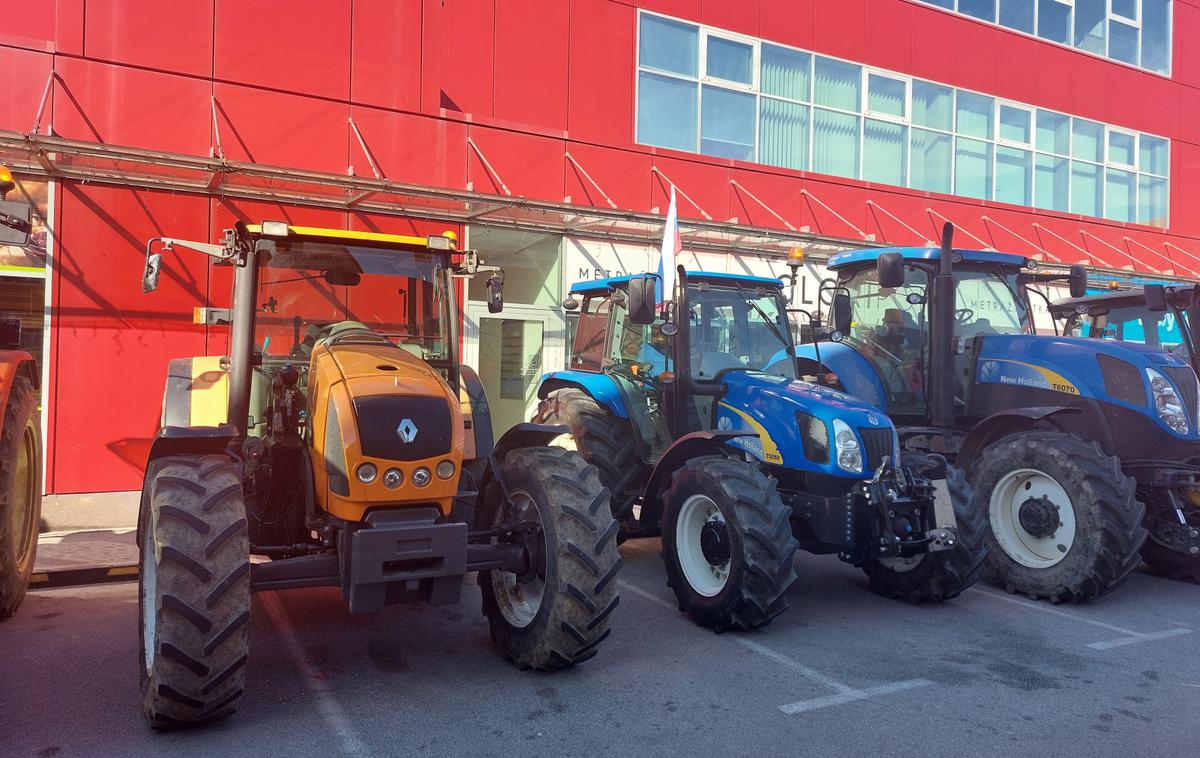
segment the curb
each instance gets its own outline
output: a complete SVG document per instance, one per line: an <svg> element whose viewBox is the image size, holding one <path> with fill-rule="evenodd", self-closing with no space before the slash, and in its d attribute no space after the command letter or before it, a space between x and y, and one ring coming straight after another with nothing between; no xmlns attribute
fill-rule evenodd
<svg viewBox="0 0 1200 758"><path fill-rule="evenodd" d="M135 580L138 576L138 565L91 568L86 568L34 573L31 577L29 587L35 589L110 583Z"/></svg>

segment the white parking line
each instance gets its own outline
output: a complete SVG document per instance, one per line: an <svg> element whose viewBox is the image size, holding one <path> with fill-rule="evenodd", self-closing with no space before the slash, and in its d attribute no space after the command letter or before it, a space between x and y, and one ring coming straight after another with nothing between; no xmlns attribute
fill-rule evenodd
<svg viewBox="0 0 1200 758"><path fill-rule="evenodd" d="M1191 633L1192 629L1183 627L1157 632L1140 632L1111 624L1090 619L1080 615L1064 611L1035 602L1021 599L999 592L973 587L971 592L1045 613L1058 616L1082 623L1116 632L1125 636L1114 639L1090 643L1086 647L1097 650L1104 650L1149 641L1179 636Z"/></svg>
<svg viewBox="0 0 1200 758"><path fill-rule="evenodd" d="M734 642L776 663L799 673L813 683L835 690L835 694L778 706L783 713L790 715L867 699L876 696L932 685L932 681L925 679L904 680L864 689L858 689L835 680L787 656L744 636L731 636ZM677 610L676 605L624 580L617 580L621 589L672 610Z"/></svg>
<svg viewBox="0 0 1200 758"><path fill-rule="evenodd" d="M370 758L370 751L357 735L345 711L337 700L329 684L309 661L284 607L275 592L258 593L258 598L274 624L292 659L304 676L305 684L313 696L321 715L339 741L342 755Z"/></svg>

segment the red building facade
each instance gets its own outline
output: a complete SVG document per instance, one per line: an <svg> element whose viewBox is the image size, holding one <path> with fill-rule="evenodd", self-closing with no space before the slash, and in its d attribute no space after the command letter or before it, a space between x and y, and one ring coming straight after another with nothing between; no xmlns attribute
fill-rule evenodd
<svg viewBox="0 0 1200 758"><path fill-rule="evenodd" d="M546 204L547 235L559 234L572 209L596 208L614 221L576 229L570 236L635 247L650 231L611 232L622 212L636 220L663 213L673 184L692 232L723 230L725 242L707 242L707 256L733 252L740 229L774 230L791 245L812 239L815 250L869 244L925 244L948 218L960 228L960 242L1039 256L1050 265L1082 262L1117 275L1200 277L1200 44L1200 0L1170 3L1169 50L1143 56L1148 65L1118 61L1127 17L1104 17L1102 55L1092 40L1063 44L970 16L973 6L901 0L284 0L0 0L5 24L0 33L0 155L34 187L49 178L44 381L48 493L135 490L158 419L163 373L169 357L224 352L225 330L192 324L192 307L228 304L229 277L197 256L175 256L156 295L143 297L138 282L146 238L160 235L213 240L236 218L419 233L504 223L504 213L463 224L439 212L392 213L349 188L319 208L278 177L312 171L324 184L361 177L518 205L521 198ZM928 158L924 118L912 93L929 85L953 89L953 121L940 140L952 148L950 185L929 184L914 173L914 154ZM189 157L267 167L279 174L250 194L228 191L216 172L195 192L172 180L151 181L157 159L175 176ZM696 39L695 70L671 48L665 58L642 57L646 18L662 19ZM696 135L689 134L677 110L654 111L665 99L638 100L655 75L696 91ZM68 143L141 150L136 180L102 156L64 162ZM859 71L858 108L839 108L821 60ZM764 59L780 50L807 63L811 85L764 72ZM1038 119L1043 111L1068 118L1076 142L1039 146ZM778 99L805 126L767 133L764 99ZM608 270L608 253L575 257L563 247L556 277L568 282L587 259ZM716 66L725 43L749 48L748 68ZM750 130L715 90L755 102ZM985 131L970 137L970 102L990 101ZM530 295L528 306L554 311L557 281L546 296ZM847 156L855 117L857 163L838 163ZM1061 200L1052 200L1055 175L1066 170ZM895 173L882 172L882 156L900 156ZM968 172L985 155L982 184ZM1154 12L1143 9L1136 23L1150 29ZM888 104L890 86L903 102Z"/></svg>

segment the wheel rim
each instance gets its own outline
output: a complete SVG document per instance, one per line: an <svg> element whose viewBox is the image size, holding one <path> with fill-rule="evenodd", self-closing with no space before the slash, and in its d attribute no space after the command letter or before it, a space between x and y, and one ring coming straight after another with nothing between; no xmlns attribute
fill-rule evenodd
<svg viewBox="0 0 1200 758"><path fill-rule="evenodd" d="M1021 565L1032 568L1049 568L1061 562L1071 550L1075 539L1076 523L1072 501L1063 488L1052 476L1035 469L1018 469L1005 474L993 489L989 505L989 515L993 534L1004 552Z"/></svg>
<svg viewBox="0 0 1200 758"><path fill-rule="evenodd" d="M139 569L141 582L140 602L141 606L144 664L148 676L151 672L154 656L156 652L156 607L157 603L156 584L156 564L153 534L148 530L142 537L141 559Z"/></svg>
<svg viewBox="0 0 1200 758"><path fill-rule="evenodd" d="M35 512L34 504L37 485L35 461L37 457L37 448L34 432L30 429L26 429L18 446L13 477L13 488L10 500L13 506L14 522L11 537L13 554L16 558L17 564L22 565L27 558L33 541L36 537L37 526L34 522Z"/></svg>
<svg viewBox="0 0 1200 758"><path fill-rule="evenodd" d="M578 446L575 439L572 434L566 433L553 438L549 444L552 446L557 447L571 451L578 451Z"/></svg>
<svg viewBox="0 0 1200 758"><path fill-rule="evenodd" d="M720 593L728 582L731 562L729 532L725 518L713 500L706 495L696 494L686 499L681 508L676 524L676 547L677 559L685 579L693 590L704 597L713 597Z"/></svg>
<svg viewBox="0 0 1200 758"><path fill-rule="evenodd" d="M925 556L921 555L919 556L902 557L896 556L879 559L879 563L890 570L897 573L907 573L917 568L921 563Z"/></svg>
<svg viewBox="0 0 1200 758"><path fill-rule="evenodd" d="M507 622L517 628L527 627L534 621L541 607L546 585L546 560L538 560L538 556L530 556L537 564L532 576L523 580L514 573L491 570L491 581L498 607ZM522 490L511 491L511 502L504 510L501 522L532 521L538 523L537 536L543 556L549 554L541 515L532 496Z"/></svg>

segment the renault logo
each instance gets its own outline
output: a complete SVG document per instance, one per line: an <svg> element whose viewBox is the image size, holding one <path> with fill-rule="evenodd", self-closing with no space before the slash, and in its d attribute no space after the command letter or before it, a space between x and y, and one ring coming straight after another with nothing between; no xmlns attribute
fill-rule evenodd
<svg viewBox="0 0 1200 758"><path fill-rule="evenodd" d="M411 419L404 418L395 431L403 443L410 443L414 441L418 433L418 429Z"/></svg>

